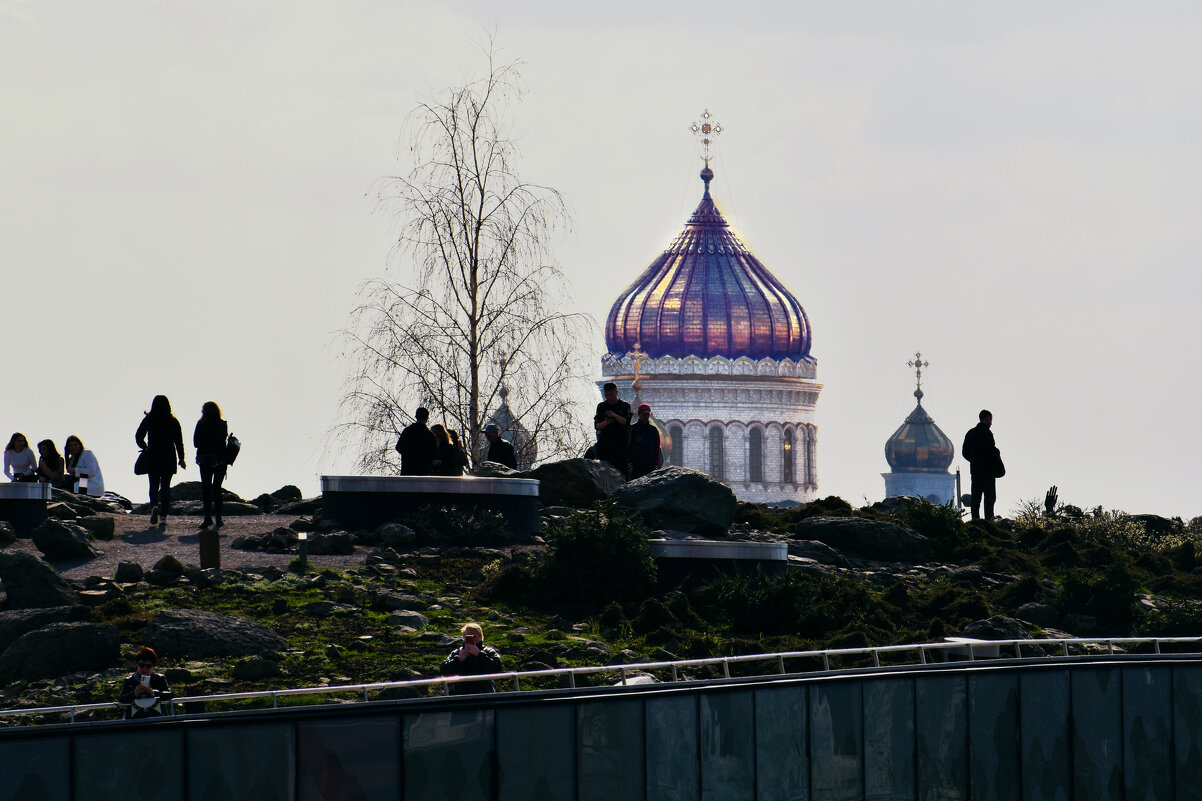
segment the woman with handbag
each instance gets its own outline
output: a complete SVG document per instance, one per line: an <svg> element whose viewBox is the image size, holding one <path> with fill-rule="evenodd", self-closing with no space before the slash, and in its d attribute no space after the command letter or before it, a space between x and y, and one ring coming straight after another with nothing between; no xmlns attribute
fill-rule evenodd
<svg viewBox="0 0 1202 801"><path fill-rule="evenodd" d="M161 520L166 526L170 503L170 484L175 473L178 454L178 467L186 469L186 460L180 423L172 413L168 397L158 394L153 400L149 412L144 413L144 417L136 432L135 439L139 447L147 452L138 459L144 462L149 478L149 490L151 510L150 525L156 525Z"/></svg>
<svg viewBox="0 0 1202 801"><path fill-rule="evenodd" d="M204 519L198 528L207 529L215 523L211 512L216 511L215 527L223 527L222 510L222 484L226 471L226 451L228 436L228 423L222 418L219 406L213 400L202 404L202 412L194 432L194 445L196 449L196 463L200 470Z"/></svg>

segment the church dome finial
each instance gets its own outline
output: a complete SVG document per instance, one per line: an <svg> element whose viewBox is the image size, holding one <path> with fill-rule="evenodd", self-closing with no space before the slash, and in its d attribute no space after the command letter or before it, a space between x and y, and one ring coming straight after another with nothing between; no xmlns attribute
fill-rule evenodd
<svg viewBox="0 0 1202 801"><path fill-rule="evenodd" d="M917 387L913 394L918 404L905 421L886 442L885 451L887 461L894 472L928 472L945 473L954 458L954 447L949 439L922 407L923 391L921 387L922 368L930 365L921 359L921 353L916 353L914 359L907 362L907 366L915 368Z"/></svg>

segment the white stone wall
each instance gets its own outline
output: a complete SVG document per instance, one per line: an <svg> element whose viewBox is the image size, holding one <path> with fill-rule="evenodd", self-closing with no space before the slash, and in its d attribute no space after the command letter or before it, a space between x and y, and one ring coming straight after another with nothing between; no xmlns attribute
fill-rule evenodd
<svg viewBox="0 0 1202 801"><path fill-rule="evenodd" d="M709 431L716 427L724 432L724 481L742 501L807 501L816 497L818 488L816 459L817 429L814 410L823 385L816 382L813 362L713 358L709 359L665 357L640 363L638 399L651 405L654 417L669 430L676 424L684 429L684 442L673 445L682 449L682 465L711 474ZM633 401L634 359L615 359L607 354L602 360L602 381L615 381L622 399ZM750 482L749 432L754 428L763 432L763 481ZM794 468L792 482L784 483L784 432L792 432Z"/></svg>

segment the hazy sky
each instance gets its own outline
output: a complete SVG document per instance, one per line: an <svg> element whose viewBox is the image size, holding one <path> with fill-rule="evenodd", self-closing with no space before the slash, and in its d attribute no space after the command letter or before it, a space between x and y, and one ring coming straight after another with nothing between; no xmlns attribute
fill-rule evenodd
<svg viewBox="0 0 1202 801"><path fill-rule="evenodd" d="M154 394L168 394L189 438L203 401L216 399L245 448L226 485L250 498L289 482L315 496L319 475L348 469L322 453L345 374L338 336L361 281L385 272L405 279L406 265L387 261L395 224L371 199L375 179L408 170L396 147L401 124L415 103L484 69L478 41L493 29L504 57L524 59L527 96L513 114L526 178L560 188L574 207L575 226L555 247L581 308L602 321L614 298L668 242L700 198L699 158L687 126L707 107L725 128L716 149L714 197L746 242L800 300L810 316L822 395L818 406L820 491L860 503L883 496L884 442L913 407L912 354L927 358L924 405L957 446L985 406L1010 473L998 483L1000 512L1057 484L1064 502L1188 517L1202 514L1196 413L1202 406L1196 339L1202 206L1202 13L1193 2L612 3L583 6L558 2L210 2L0 0L0 251L6 347L0 430L61 441L74 432L98 455L109 487L141 503L146 483L132 474L135 428Z"/></svg>

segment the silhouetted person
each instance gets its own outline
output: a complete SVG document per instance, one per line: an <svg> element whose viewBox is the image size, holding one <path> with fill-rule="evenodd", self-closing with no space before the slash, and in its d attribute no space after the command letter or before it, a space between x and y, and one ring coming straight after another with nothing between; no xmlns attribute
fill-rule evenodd
<svg viewBox="0 0 1202 801"><path fill-rule="evenodd" d="M69 435L65 441L64 448L67 473L71 480L71 489L77 493L97 497L104 495L104 481L98 462L93 452L85 448L80 438L75 435Z"/></svg>
<svg viewBox="0 0 1202 801"><path fill-rule="evenodd" d="M148 647L142 647L135 656L135 671L124 680L118 698L118 702L129 705L124 716L128 719L134 719L159 716L163 714L161 703L171 700L172 694L165 675L153 671L158 659L154 650Z"/></svg>
<svg viewBox="0 0 1202 801"><path fill-rule="evenodd" d="M65 461L58 451L52 440L47 439L39 442L37 446L40 456L37 468L38 480L44 483L50 483L54 488L63 489L67 487Z"/></svg>
<svg viewBox="0 0 1202 801"><path fill-rule="evenodd" d="M644 403L639 406L637 411L638 419L630 428L629 443L630 477L633 479L643 477L660 466L661 455L659 430L650 422L651 407Z"/></svg>
<svg viewBox="0 0 1202 801"><path fill-rule="evenodd" d="M401 475L430 475L433 471L433 463L437 457L437 443L434 435L427 426L429 413L425 407L419 407L415 413L415 422L405 428L397 441L396 448L402 459Z"/></svg>
<svg viewBox="0 0 1202 801"><path fill-rule="evenodd" d="M980 507L984 498L984 515L986 520L994 518L994 506L996 498L996 479L1001 471L1002 462L991 431L992 415L988 410L982 410L979 414L979 423L966 433L960 454L970 462L971 490L971 519L976 520L980 519Z"/></svg>
<svg viewBox="0 0 1202 801"><path fill-rule="evenodd" d="M631 407L628 403L619 399L616 384L608 381L603 388L605 400L598 404L594 421L597 434L598 458L614 466L623 476L627 476L629 423L632 417Z"/></svg>
<svg viewBox="0 0 1202 801"><path fill-rule="evenodd" d="M200 471L204 519L198 528L207 529L214 524L213 513L215 508L216 528L223 527L222 510L222 483L226 474L226 447L228 439L228 424L222 417L220 408L214 401L207 401L202 406L202 413L194 430L194 445L197 449L195 461Z"/></svg>
<svg viewBox="0 0 1202 801"><path fill-rule="evenodd" d="M147 456L151 513L150 522L153 526L161 520L166 525L170 502L170 485L176 469L178 455L178 467L186 469L186 459L180 423L172 413L168 398L164 395L158 395L153 398L150 411L146 413L136 432L135 439L138 447L148 451Z"/></svg>
<svg viewBox="0 0 1202 801"><path fill-rule="evenodd" d="M440 667L440 675L484 675L501 673L503 669L500 655L492 646L484 645L481 625L474 623L466 623L461 630L463 645L452 652ZM492 680L454 682L448 685L448 692L452 695L495 692L495 686Z"/></svg>
<svg viewBox="0 0 1202 801"><path fill-rule="evenodd" d="M495 424L490 424L485 427L484 432L489 444L485 454L484 460L504 465L512 469L517 469L516 456L513 445L500 436L500 428Z"/></svg>
<svg viewBox="0 0 1202 801"><path fill-rule="evenodd" d="M434 436L437 444L437 453L433 465L433 474L443 476L462 476L467 462L467 456L452 440L449 432L442 424L435 424L430 429Z"/></svg>

